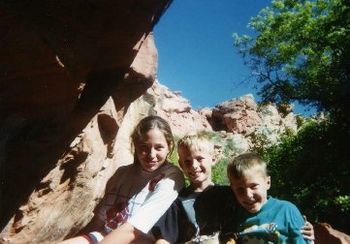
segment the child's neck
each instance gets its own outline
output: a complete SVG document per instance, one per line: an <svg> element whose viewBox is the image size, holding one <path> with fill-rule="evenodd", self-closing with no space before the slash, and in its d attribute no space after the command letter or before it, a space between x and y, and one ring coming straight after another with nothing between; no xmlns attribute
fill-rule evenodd
<svg viewBox="0 0 350 244"><path fill-rule="evenodd" d="M211 180L207 180L209 181L206 181L198 183L191 183L191 188L192 188L194 192L202 192L208 187L214 185L214 184Z"/></svg>

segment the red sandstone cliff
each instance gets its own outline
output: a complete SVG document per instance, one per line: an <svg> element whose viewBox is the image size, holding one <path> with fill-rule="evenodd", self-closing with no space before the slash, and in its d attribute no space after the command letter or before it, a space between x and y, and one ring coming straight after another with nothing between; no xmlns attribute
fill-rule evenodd
<svg viewBox="0 0 350 244"><path fill-rule="evenodd" d="M157 55L151 31L161 15L167 8L171 0L101 1L22 1L13 0L0 2L0 126L1 204L1 234L2 242L17 243L51 243L75 233L89 221L92 211L103 194L105 184L119 165L132 162L132 157L129 147L129 134L134 124L144 113L134 106L134 101L144 93L152 84L155 78L157 63Z"/></svg>

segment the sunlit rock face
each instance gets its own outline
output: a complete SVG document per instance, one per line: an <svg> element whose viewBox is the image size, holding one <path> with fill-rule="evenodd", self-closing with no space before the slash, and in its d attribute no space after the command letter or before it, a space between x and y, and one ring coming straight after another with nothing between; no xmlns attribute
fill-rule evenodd
<svg viewBox="0 0 350 244"><path fill-rule="evenodd" d="M202 115L195 111L188 100L181 96L180 92L174 92L158 82L155 82L152 87L147 90L146 96L150 97L154 102L154 110L156 114L166 119L169 123L171 127L174 134L179 138L187 134L192 133L203 130L212 131L211 126L205 116Z"/></svg>
<svg viewBox="0 0 350 244"><path fill-rule="evenodd" d="M263 136L267 143L272 144L278 143L280 136L287 130L296 134L298 128L297 127L296 115L292 111L288 111L288 113L280 113L275 105L271 104L262 105L258 105L255 101L254 97L250 94L244 96L225 101L220 104L215 106L211 111L207 108L200 111L200 114L205 115L210 122L214 130L222 130L236 134L242 135L248 140L247 142L251 145L252 143L249 138L253 135Z"/></svg>
<svg viewBox="0 0 350 244"><path fill-rule="evenodd" d="M221 129L235 133L242 134L249 134L255 129L257 125L261 124L261 119L257 111L257 105L252 95L247 95L242 97L226 101L214 107L212 113L212 124L215 129Z"/></svg>
<svg viewBox="0 0 350 244"><path fill-rule="evenodd" d="M171 1L164 0L146 1L55 1L13 1L0 2L0 85L0 114L1 216L1 242L16 243L51 243L75 234L92 218L92 211L103 195L106 183L119 165L131 163L133 158L129 137L132 130L139 119L150 111L137 106L137 100L154 83L157 66L157 55L151 31L161 15Z"/></svg>

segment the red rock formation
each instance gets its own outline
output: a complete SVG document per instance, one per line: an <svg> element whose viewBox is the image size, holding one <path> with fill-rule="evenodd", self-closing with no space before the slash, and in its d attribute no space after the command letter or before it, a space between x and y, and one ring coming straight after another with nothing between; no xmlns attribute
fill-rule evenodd
<svg viewBox="0 0 350 244"><path fill-rule="evenodd" d="M171 127L173 132L176 136L181 137L186 134L201 130L212 130L211 126L205 116L203 116L196 111L192 109L191 105L188 100L182 97L179 92L172 92L165 86L155 82L152 87L147 90L146 96L151 96L154 101L155 101L153 109L154 109L155 113L164 118L168 121Z"/></svg>
<svg viewBox="0 0 350 244"><path fill-rule="evenodd" d="M283 111L283 113L279 113L275 105L271 104L265 105L258 105L251 94L249 94L244 96L226 101L214 107L211 112L207 107L199 112L208 119L214 130L230 132L237 135L241 135L246 138L248 144L253 145L254 143L254 137L260 136L266 140L265 144L269 145L278 143L280 137L286 130L297 133L298 128L295 114L290 110Z"/></svg>
<svg viewBox="0 0 350 244"><path fill-rule="evenodd" d="M153 82L155 78L157 53L150 32L163 11L167 8L170 0L134 1L47 1L13 1L0 2L0 126L1 199L1 227L5 227L1 233L2 242L19 243L50 243L74 234L86 224L91 217L92 211L102 196L105 184L118 166L133 162L130 150L129 135L136 121L144 114L133 108L133 103Z"/></svg>
<svg viewBox="0 0 350 244"><path fill-rule="evenodd" d="M247 95L236 99L234 99L227 101L215 106L212 113L212 125L214 129L220 130L224 130L235 133L244 134L244 135L249 134L262 122L260 117L257 111L257 105L252 95Z"/></svg>
<svg viewBox="0 0 350 244"><path fill-rule="evenodd" d="M350 242L350 236L346 234L332 228L329 224L325 223L321 223L314 226L315 234L315 244L349 244Z"/></svg>

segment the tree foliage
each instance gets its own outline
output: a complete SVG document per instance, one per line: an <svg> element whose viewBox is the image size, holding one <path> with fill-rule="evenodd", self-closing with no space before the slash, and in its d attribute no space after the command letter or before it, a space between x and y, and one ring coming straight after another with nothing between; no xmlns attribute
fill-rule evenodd
<svg viewBox="0 0 350 244"><path fill-rule="evenodd" d="M317 123L312 121L302 128L297 135L289 135L282 138L282 143L260 151L264 158L269 162L268 166L272 180L271 194L294 202L308 218L313 222L328 222L334 227L344 231L350 233L350 195L349 158L349 149L350 143L344 144L346 134L339 134L336 126L327 122Z"/></svg>
<svg viewBox="0 0 350 244"><path fill-rule="evenodd" d="M262 147L258 150L270 163L272 179L272 194L296 203L307 216L313 221L326 221L350 234L350 181L349 168L350 156L349 152L350 142L350 0L274 0L269 7L263 9L257 16L252 18L249 25L255 32L254 37L234 34L234 44L241 54L252 71L251 79L261 84L259 93L265 102L273 102L281 104L297 101L305 105L313 106L320 111L326 112L326 121L321 123L311 123L295 135L287 135L280 144L267 149Z"/></svg>
<svg viewBox="0 0 350 244"><path fill-rule="evenodd" d="M255 38L244 35L240 36L234 33L234 43L252 70L252 78L262 84L260 94L264 100L279 103L287 103L293 101L298 101L306 105L314 106L320 111L328 111L336 117L340 116L344 121L344 115L349 118L350 84L350 1L346 0L274 0L268 8L262 9L258 16L252 18L249 26L257 33Z"/></svg>

